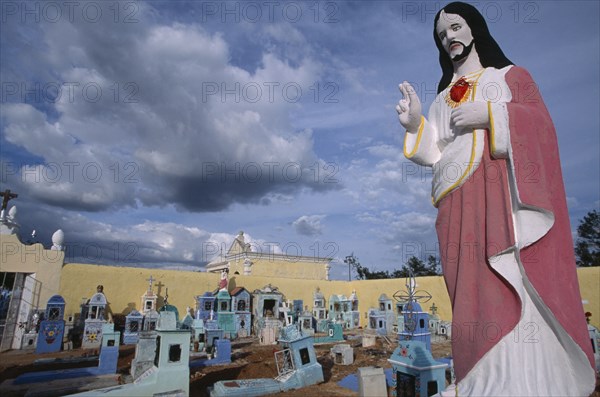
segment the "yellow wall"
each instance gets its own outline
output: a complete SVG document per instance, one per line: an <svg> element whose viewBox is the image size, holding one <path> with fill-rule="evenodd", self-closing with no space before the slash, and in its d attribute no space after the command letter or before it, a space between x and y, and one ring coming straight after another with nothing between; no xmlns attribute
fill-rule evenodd
<svg viewBox="0 0 600 397"><path fill-rule="evenodd" d="M220 277L218 273L187 272L172 270L104 266L85 264L67 264L63 267L60 293L66 300L65 314L78 313L82 298L90 298L95 291L98 284L102 284L112 312L126 314L133 308L140 309L141 297L147 289L150 274L156 280L154 284L160 284L160 288L154 287L154 291L159 294L159 305L164 297L166 286L169 294L169 303L176 306L182 315L187 306L195 307L194 296L216 289ZM314 290L318 286L328 302L331 294L342 294L349 296L355 289L359 300L359 309L361 313L361 325L366 325L365 314L371 307L378 308L378 299L381 293L386 293L390 299L397 290L405 290L404 279L396 279L353 281L325 281L253 276L233 275L230 279L230 290L238 286L244 287L251 292L268 284L278 287L287 299L302 299L311 310ZM583 299L588 301L583 308L593 313L592 322L596 327L600 327L600 267L578 269L579 280ZM438 313L443 320L451 321L451 306L442 276L417 278L417 290L426 290L433 296L430 301L422 305L427 312L433 302L438 308Z"/></svg>
<svg viewBox="0 0 600 397"><path fill-rule="evenodd" d="M584 312L592 312L591 322L595 327L600 329L600 267L589 267L587 268L578 268L578 277L583 304Z"/></svg>
<svg viewBox="0 0 600 397"><path fill-rule="evenodd" d="M147 288L150 275L161 285L160 290L154 289L159 295L160 299L164 298L166 286L169 290L169 303L176 306L181 314L187 306L195 307L194 296L216 289L221 275L215 273L193 272L91 265L87 264L68 264L64 266L60 294L65 298L66 304L65 312L69 314L78 312L82 298L89 298L95 291L98 284L104 285L104 291L113 313L127 313L133 308L140 309L141 297ZM229 278L229 290L239 286L244 287L251 292L270 283L281 291L287 299L301 299L312 310L313 293L318 286L328 302L331 294L342 294L349 296L355 289L359 300L359 308L361 312L361 324L364 324L364 314L372 307L377 307L380 294L385 292L390 298L399 289L404 289L404 280L392 279L386 280L348 281L324 281L268 277L235 275ZM442 318L450 318L450 305L443 281L441 277L424 277L418 279L418 289L426 289L435 297L423 307L427 310L433 301L440 308L439 313Z"/></svg>
<svg viewBox="0 0 600 397"><path fill-rule="evenodd" d="M35 274L35 279L42 282L40 291L39 302L32 302L38 304L40 308L44 308L50 297L58 293L61 281L61 270L64 260L64 251L49 250L45 249L41 244L25 245L20 242L16 235L10 235L2 234L0 237L0 272L14 272Z"/></svg>
<svg viewBox="0 0 600 397"><path fill-rule="evenodd" d="M221 274L214 273L108 266L85 264L67 264L63 266L64 252L44 249L41 244L23 245L15 235L0 235L0 272L34 273L36 279L42 282L38 307L43 308L50 297L58 293L64 297L66 302L65 314L78 313L82 299L88 299L95 293L97 285L102 284L112 312L126 314L133 309L141 309L141 297L147 289L150 274L156 280L154 290L159 296L159 306L165 294L165 288L169 288L169 302L177 307L182 315L187 306L195 307L194 296L216 289ZM378 308L378 298L383 292L391 298L396 291L406 289L403 279L336 281L324 281L325 263L315 262L276 261L268 258L253 258L252 276L243 276L243 260L230 273L230 290L238 286L243 286L251 292L268 284L278 287L287 299L302 299L311 310L314 290L319 287L328 303L330 295L343 294L348 296L356 289L361 315L361 325L366 324L365 315L369 308ZM577 269L584 310L592 313L591 323L600 329L600 267ZM438 313L443 320L451 321L451 308L443 277L418 277L416 289L428 291L433 298L422 306L425 311L434 303L438 308ZM233 275L236 269L241 275Z"/></svg>
<svg viewBox="0 0 600 397"><path fill-rule="evenodd" d="M272 257L267 254L255 256L250 254L249 258L253 264L251 268L251 275L258 276L281 278L308 279L313 280L326 280L326 262L309 261L296 259L292 256L287 259L276 257ZM232 275L237 271L240 275L244 275L244 257L230 260L230 275Z"/></svg>

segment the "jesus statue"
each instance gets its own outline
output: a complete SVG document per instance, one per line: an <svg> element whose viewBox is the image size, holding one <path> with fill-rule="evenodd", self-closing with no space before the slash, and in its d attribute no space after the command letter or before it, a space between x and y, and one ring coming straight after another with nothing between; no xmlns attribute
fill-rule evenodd
<svg viewBox="0 0 600 397"><path fill-rule="evenodd" d="M593 391L595 382L592 353L577 280L573 246L554 126L533 80L525 69L513 65L491 36L483 16L471 5L454 1L439 11L434 20L434 39L438 49L442 73L437 96L426 118L422 115L420 99L407 81L399 85L403 97L396 108L401 125L405 128L404 155L415 163L433 168L432 201L438 212L436 224L444 276L452 304L453 315L452 348L457 382L446 391L459 396L587 396Z"/></svg>

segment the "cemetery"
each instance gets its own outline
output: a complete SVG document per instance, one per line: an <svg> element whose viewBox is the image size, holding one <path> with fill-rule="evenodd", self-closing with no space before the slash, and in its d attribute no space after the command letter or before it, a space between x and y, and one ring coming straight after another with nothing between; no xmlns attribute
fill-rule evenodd
<svg viewBox="0 0 600 397"><path fill-rule="evenodd" d="M143 280L148 286L134 295L140 297L140 310L133 308L125 315L115 315L110 307L113 298L101 283L90 292L90 298L81 302L79 314L65 316L65 299L59 295L50 296L43 313L31 319L40 322L38 327L31 326L23 337L22 348L3 353L0 368L0 390L3 396L29 395L30 390L39 394L43 383L44 395L158 395L161 391L170 395L219 396L256 396L282 392L286 395L355 395L386 390L389 396L432 395L454 380L450 344L450 323L441 320L435 303L425 310L433 296L421 287L419 278L395 279L396 291L380 294L375 301L376 307L365 309L359 305L358 292L354 289L347 299L343 293L332 294L328 301L318 287L314 289L307 306L302 299L290 299L278 286L269 283L251 292L243 286L232 286L227 273L223 271L214 287L190 297L196 307L188 307L181 318L177 307L169 303L169 290L164 287L164 296L156 291L156 286L163 286L161 280L151 275ZM596 328L589 324L590 336L599 337ZM43 357L57 358L51 362Z"/></svg>
<svg viewBox="0 0 600 397"><path fill-rule="evenodd" d="M114 279L114 267L64 264L64 233L59 230L54 235L51 250L33 246L60 265L38 261L32 264L9 262L10 255L4 255L3 269L14 269L13 290L3 291L2 300L6 310L3 322L0 373L0 392L4 396L43 395L47 396L84 395L258 396L276 393L293 396L320 395L371 395L384 392L391 396L435 395L456 381L451 348L453 332L448 301L441 278L434 277L379 280L375 283L332 281L322 276L318 279L264 277L251 274L262 265L244 258L244 274L230 273L223 260L213 272L200 273L124 268L118 270L122 277ZM588 330L595 354L596 366L600 369L599 334L591 312L587 312ZM245 251L241 232L231 247L230 256L238 259ZM8 228L15 225L15 210L9 223L5 217L2 237L20 245ZM594 301L594 293L584 288L584 293ZM39 294L36 282L47 286Z"/></svg>

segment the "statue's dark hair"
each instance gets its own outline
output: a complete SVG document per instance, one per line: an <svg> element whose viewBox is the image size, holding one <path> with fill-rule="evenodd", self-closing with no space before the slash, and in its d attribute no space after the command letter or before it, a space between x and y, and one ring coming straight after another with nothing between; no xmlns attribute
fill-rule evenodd
<svg viewBox="0 0 600 397"><path fill-rule="evenodd" d="M438 86L438 93L444 90L451 82L454 70L452 62L449 55L442 46L441 41L436 32L436 27L442 11L448 14L456 14L462 17L466 22L471 30L474 39L475 47L481 63L483 67L494 67L499 69L513 64L504 54L490 33L484 18L474 6L461 2L452 2L443 7L436 15L434 21L434 29L433 33L435 42L439 52L439 60L442 71L442 77Z"/></svg>

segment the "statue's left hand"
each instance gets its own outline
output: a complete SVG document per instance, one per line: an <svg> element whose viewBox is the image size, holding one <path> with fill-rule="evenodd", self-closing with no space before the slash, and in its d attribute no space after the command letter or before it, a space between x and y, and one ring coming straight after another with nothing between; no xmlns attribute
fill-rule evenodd
<svg viewBox="0 0 600 397"><path fill-rule="evenodd" d="M450 118L450 123L451 127L464 128L483 129L489 127L489 117L487 103L485 102L468 102L461 105L452 111Z"/></svg>

